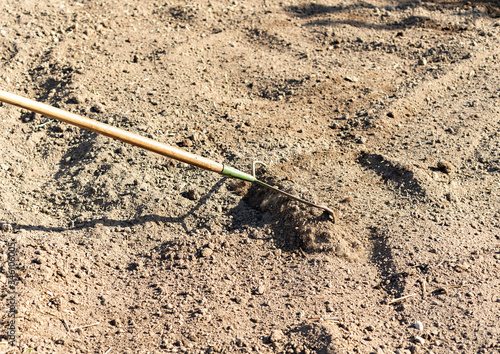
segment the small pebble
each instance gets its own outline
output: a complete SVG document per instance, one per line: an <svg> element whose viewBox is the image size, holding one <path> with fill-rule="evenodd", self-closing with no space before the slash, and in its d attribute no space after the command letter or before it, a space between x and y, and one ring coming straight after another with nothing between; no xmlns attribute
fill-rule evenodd
<svg viewBox="0 0 500 354"><path fill-rule="evenodd" d="M424 345L425 344L425 340L421 337L419 336L415 336L414 338L416 342L420 344L420 345Z"/></svg>
<svg viewBox="0 0 500 354"><path fill-rule="evenodd" d="M11 224L5 223L6 224L2 224L2 231L5 232L12 232L13 230L13 228Z"/></svg>
<svg viewBox="0 0 500 354"><path fill-rule="evenodd" d="M213 254L213 250L210 248L203 248L201 252L201 256L205 258L209 257Z"/></svg>
<svg viewBox="0 0 500 354"><path fill-rule="evenodd" d="M97 104L93 106L92 105L91 110L94 112L99 113L103 113L104 111L104 109L102 105L98 104Z"/></svg>
<svg viewBox="0 0 500 354"><path fill-rule="evenodd" d="M440 171L446 173L446 174L450 174L451 173L453 169L453 165L449 162L445 161L442 161L438 162L437 166Z"/></svg>
<svg viewBox="0 0 500 354"><path fill-rule="evenodd" d="M417 330L422 331L423 329L423 323L420 321L416 321L414 325L414 326Z"/></svg>
<svg viewBox="0 0 500 354"><path fill-rule="evenodd" d="M68 103L79 104L83 103L85 101L83 96L74 94L72 94L69 98Z"/></svg>
<svg viewBox="0 0 500 354"><path fill-rule="evenodd" d="M425 58L421 58L420 60L419 58L418 65L422 65L423 66L427 65L427 59Z"/></svg>
<svg viewBox="0 0 500 354"><path fill-rule="evenodd" d="M257 289L257 294L262 295L263 295L265 291L265 287L262 285L260 285Z"/></svg>
<svg viewBox="0 0 500 354"><path fill-rule="evenodd" d="M446 199L450 202L457 202L458 200L456 196L452 193L446 193L445 195Z"/></svg>
<svg viewBox="0 0 500 354"><path fill-rule="evenodd" d="M57 124L54 128L56 132L62 133L66 131L67 127L66 125L62 124Z"/></svg>
<svg viewBox="0 0 500 354"><path fill-rule="evenodd" d="M39 256L35 257L32 261L32 263L38 264L42 264L46 262L45 258L41 256Z"/></svg>
<svg viewBox="0 0 500 354"><path fill-rule="evenodd" d="M240 347L246 347L247 345L247 344L243 338L237 338L236 343L237 346Z"/></svg>
<svg viewBox="0 0 500 354"><path fill-rule="evenodd" d="M190 139L185 139L180 142L177 144L181 147L190 147L194 144L193 143Z"/></svg>
<svg viewBox="0 0 500 354"><path fill-rule="evenodd" d="M282 331L280 330L273 330L271 333L270 338L269 338L272 343L277 343L283 340L284 339L284 335Z"/></svg>
<svg viewBox="0 0 500 354"><path fill-rule="evenodd" d="M187 199L192 200L197 200L199 199L199 195L195 190L191 189L192 190L187 191L185 195Z"/></svg>
<svg viewBox="0 0 500 354"><path fill-rule="evenodd" d="M363 136L361 136L357 138L356 141L357 143L361 144L365 144L367 142L367 138Z"/></svg>
<svg viewBox="0 0 500 354"><path fill-rule="evenodd" d="M110 322L110 324L116 327L121 327L121 321L118 319L112 319Z"/></svg>

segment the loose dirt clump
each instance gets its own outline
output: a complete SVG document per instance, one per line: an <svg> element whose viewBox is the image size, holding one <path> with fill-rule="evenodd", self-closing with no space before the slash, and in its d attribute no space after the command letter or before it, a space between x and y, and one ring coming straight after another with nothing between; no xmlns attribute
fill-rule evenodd
<svg viewBox="0 0 500 354"><path fill-rule="evenodd" d="M327 324L313 323L295 329L289 333L291 340L286 349L290 350L294 350L294 352L303 352L305 348L309 348L317 353L347 353L346 349L340 339L341 335L342 329L338 327L334 327Z"/></svg>
<svg viewBox="0 0 500 354"><path fill-rule="evenodd" d="M353 261L358 261L363 258L366 251L355 237L350 227L341 221L337 211L332 215L325 211L291 199L272 190L254 184L250 187L246 187L245 195L243 199L251 206L265 213L264 217L280 235L280 239L290 248L298 248L310 252L322 252ZM318 198L314 193L299 186L286 177L280 177L276 174L272 174L268 172L264 172L257 175L259 179L270 185L300 198L317 203Z"/></svg>

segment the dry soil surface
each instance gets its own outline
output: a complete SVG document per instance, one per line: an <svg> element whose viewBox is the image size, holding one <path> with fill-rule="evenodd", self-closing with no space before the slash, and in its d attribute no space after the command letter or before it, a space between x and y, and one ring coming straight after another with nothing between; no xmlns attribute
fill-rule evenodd
<svg viewBox="0 0 500 354"><path fill-rule="evenodd" d="M1 0L0 5L0 88L176 146L248 172L254 160L269 165L258 172L282 188L335 209L335 222L320 212L262 190L3 103L0 107L0 216L2 353L378 353L492 353L500 351L500 9L498 0L454 1L341 0L337 1L205 0L198 1L114 0ZM15 307L15 346L7 345L9 323ZM11 290L9 274L16 274L20 282ZM15 246L15 258L7 251Z"/></svg>

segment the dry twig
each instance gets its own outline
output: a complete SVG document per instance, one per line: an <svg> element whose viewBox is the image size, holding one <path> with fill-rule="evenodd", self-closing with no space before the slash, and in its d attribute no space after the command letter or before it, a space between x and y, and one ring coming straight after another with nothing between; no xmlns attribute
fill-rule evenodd
<svg viewBox="0 0 500 354"><path fill-rule="evenodd" d="M78 327L74 327L70 329L73 331L80 329L89 328L87 327L95 326L100 324L100 322L96 322L96 323L91 324Z"/></svg>
<svg viewBox="0 0 500 354"><path fill-rule="evenodd" d="M62 321L65 328L69 333L70 329L70 328L66 320L62 318L61 317L61 321Z"/></svg>
<svg viewBox="0 0 500 354"><path fill-rule="evenodd" d="M309 318L310 321L319 322L331 322L336 323L340 322L338 317L316 317L312 318Z"/></svg>
<svg viewBox="0 0 500 354"><path fill-rule="evenodd" d="M398 303L412 297L418 295L416 294L411 294L409 295L408 295L398 298L388 301L389 306L391 304L393 304Z"/></svg>

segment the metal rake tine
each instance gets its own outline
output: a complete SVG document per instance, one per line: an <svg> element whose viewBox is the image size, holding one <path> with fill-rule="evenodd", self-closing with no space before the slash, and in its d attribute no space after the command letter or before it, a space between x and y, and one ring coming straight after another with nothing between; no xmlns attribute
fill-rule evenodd
<svg viewBox="0 0 500 354"><path fill-rule="evenodd" d="M287 192L283 191L264 182L257 179L256 179L252 182L261 186L274 191L285 196L289 198L308 205L314 207L319 208L324 210L333 217L334 217L334 211L328 207L327 206L318 204L304 199L293 195Z"/></svg>

